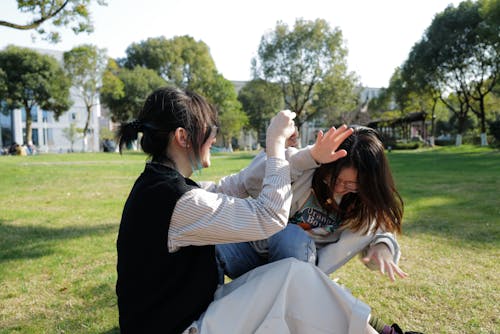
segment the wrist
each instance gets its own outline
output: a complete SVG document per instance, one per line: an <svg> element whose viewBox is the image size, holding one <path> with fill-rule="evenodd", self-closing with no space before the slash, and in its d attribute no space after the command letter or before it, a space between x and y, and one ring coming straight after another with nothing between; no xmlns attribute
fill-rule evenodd
<svg viewBox="0 0 500 334"><path fill-rule="evenodd" d="M276 138L272 139L266 141L266 152L268 157L276 157L284 159L285 157L285 139L281 137Z"/></svg>
<svg viewBox="0 0 500 334"><path fill-rule="evenodd" d="M309 150L311 157L317 165L319 165L321 164L320 159L316 151L315 146L314 144Z"/></svg>

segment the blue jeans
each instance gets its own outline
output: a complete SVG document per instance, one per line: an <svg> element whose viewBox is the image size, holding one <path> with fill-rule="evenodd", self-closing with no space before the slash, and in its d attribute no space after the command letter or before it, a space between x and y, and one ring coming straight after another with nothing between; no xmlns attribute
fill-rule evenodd
<svg viewBox="0 0 500 334"><path fill-rule="evenodd" d="M252 247L251 243L247 242L216 245L216 256L219 269L219 280L222 285L225 275L232 279L236 278L257 267L286 258L292 257L305 262L316 263L316 249L314 241L309 236L301 227L295 224L288 224L285 229L275 234L267 239L268 249L268 254L260 254Z"/></svg>

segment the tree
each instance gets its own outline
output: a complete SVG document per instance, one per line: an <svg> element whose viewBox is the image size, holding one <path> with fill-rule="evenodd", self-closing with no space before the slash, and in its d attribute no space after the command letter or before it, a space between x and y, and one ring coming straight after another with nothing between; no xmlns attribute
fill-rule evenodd
<svg viewBox="0 0 500 334"><path fill-rule="evenodd" d="M314 96L318 92L314 90L320 82L333 73L343 72L347 68L346 63L347 51L343 44L342 32L337 28L332 29L325 20L306 21L302 19L297 19L292 31L284 22L277 22L275 30L263 36L259 45L257 57L252 60L252 68L255 79L260 78L266 81L276 83L280 85L285 102L285 107L297 113L296 123L300 126L305 120L320 109L316 108L310 108ZM346 74L345 79L350 78Z"/></svg>
<svg viewBox="0 0 500 334"><path fill-rule="evenodd" d="M83 132L83 129L79 128L77 128L75 122L72 122L68 128L66 128L62 129L63 134L66 139L70 142L70 151L73 152L74 150L74 143L77 139Z"/></svg>
<svg viewBox="0 0 500 334"><path fill-rule="evenodd" d="M352 74L348 74L343 66L339 65L334 67L330 73L326 74L322 80L315 87L311 105L311 109L315 112L311 115L321 115L326 128L336 124L353 124L359 117L362 106L356 93L356 88L357 78Z"/></svg>
<svg viewBox="0 0 500 334"><path fill-rule="evenodd" d="M126 58L118 61L126 68L131 69L137 66L142 66L154 70L165 80L175 86L185 89L189 89L205 95L208 95L205 92L200 90L200 86L205 85L206 81L211 82L216 71L215 64L210 54L208 46L202 41L195 41L191 36L177 36L169 40L163 37L151 38L139 43L134 43L126 49Z"/></svg>
<svg viewBox="0 0 500 334"><path fill-rule="evenodd" d="M240 89L238 96L238 99L241 103L245 112L249 118L249 124L258 134L259 141L262 146L265 146L265 140L266 130L272 117L280 110L284 109L284 101L281 90L278 84L269 83L261 79L253 79Z"/></svg>
<svg viewBox="0 0 500 334"><path fill-rule="evenodd" d="M461 92L457 92L457 94L451 94L447 96L447 98L441 99L451 113L453 113L455 119L457 123L457 129L458 133L456 137L456 146L460 146L462 143L462 137L466 130L467 126L467 122L469 119L469 107L466 101L465 95Z"/></svg>
<svg viewBox="0 0 500 334"><path fill-rule="evenodd" d="M247 117L241 110L241 105L238 101L233 85L221 75L217 71L207 45L200 41L195 41L191 36L179 36L169 39L163 37L151 38L139 43L134 43L126 49L126 58L117 61L126 68L131 69L139 66L153 70L168 83L180 88L194 91L204 96L218 108L220 115L221 129L226 146L230 146L232 137L247 124Z"/></svg>
<svg viewBox="0 0 500 334"><path fill-rule="evenodd" d="M434 147L435 129L435 122L437 109L441 94L427 81L421 78L417 78L419 74L418 68L413 68L414 64L408 59L401 68L397 68L391 78L387 93L395 103L396 107L400 109L402 115L407 115L414 112L425 112L427 118L431 118L431 127L429 139L429 144Z"/></svg>
<svg viewBox="0 0 500 334"><path fill-rule="evenodd" d="M128 121L135 118L143 106L145 100L152 91L158 88L166 85L166 82L153 70L137 66L133 70L117 67L114 60L110 60L106 71L103 77L103 86L101 92L101 101L110 109L112 121Z"/></svg>
<svg viewBox="0 0 500 334"><path fill-rule="evenodd" d="M494 19L498 14L500 7L498 0L481 0L474 2L469 0L463 2L456 8L452 5L448 6L443 12L436 15L420 42L415 45L410 54L413 64L420 67L419 73L428 73L419 77L423 80L425 79L442 94L440 99L445 103L446 98L445 94L455 93L467 106L467 110L474 112L480 121L481 129L482 145L486 145L486 128L485 124L486 114L484 99L491 91L498 80L500 65L500 27ZM461 107L453 111L460 113L464 112Z"/></svg>
<svg viewBox="0 0 500 334"><path fill-rule="evenodd" d="M60 34L54 30L48 32L42 27L47 25L50 21L55 28L62 27L70 27L76 35L83 32L91 33L94 30L89 9L92 0L17 0L17 4L18 10L22 13L32 14L33 16L27 23L18 23L0 20L0 26L4 26L15 29L22 30L30 30L35 29L38 34L45 37L43 39L56 43L60 41ZM107 4L105 0L96 0L97 4L105 6Z"/></svg>
<svg viewBox="0 0 500 334"><path fill-rule="evenodd" d="M391 82L391 90L395 92L398 86L403 88L401 92L407 99L415 101L414 105L420 106L420 109L428 114L430 108L431 126L431 132L429 140L430 145L434 146L436 134L436 114L438 103L442 98L442 94L439 85L433 78L433 74L425 72L425 67L420 63L421 59L415 58L418 53L412 51L401 68L399 82Z"/></svg>
<svg viewBox="0 0 500 334"><path fill-rule="evenodd" d="M5 85L7 90L4 94L5 100L5 105L8 110L13 110L19 108L23 108L26 114L26 132L25 143L31 145L32 143L32 112L36 106L48 111L52 111L57 119L61 114L69 109L72 103L70 100L70 93L71 81L65 74L57 60L50 56L40 54L30 49L12 46L8 46L4 51L0 52L0 68L5 74L3 76L5 81L0 86Z"/></svg>
<svg viewBox="0 0 500 334"><path fill-rule="evenodd" d="M230 150L232 150L232 139L239 134L248 124L248 117L242 110L241 104L238 100L233 84L218 73L213 73L211 81L201 82L198 88L199 91L203 91L209 102L216 106L219 113L220 131L224 141L223 145Z"/></svg>
<svg viewBox="0 0 500 334"><path fill-rule="evenodd" d="M99 93L102 82L102 77L103 73L106 68L107 60L106 50L90 45L82 45L74 48L69 51L64 53L64 65L66 72L71 79L73 87L77 90L78 94L84 103L86 109L87 115L83 131L83 152L87 151L87 138L89 131L89 126L94 107L99 103Z"/></svg>

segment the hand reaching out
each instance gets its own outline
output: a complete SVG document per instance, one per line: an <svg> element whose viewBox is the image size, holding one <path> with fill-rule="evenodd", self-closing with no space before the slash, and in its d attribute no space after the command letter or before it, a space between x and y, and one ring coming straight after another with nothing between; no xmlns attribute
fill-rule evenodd
<svg viewBox="0 0 500 334"><path fill-rule="evenodd" d="M405 278L409 275L401 270L395 262L394 263L393 256L388 247L383 243L379 243L370 247L366 255L361 259L365 264L372 263L378 266L379 271L383 275L385 275L386 271L391 281L395 282L395 273L401 278Z"/></svg>
<svg viewBox="0 0 500 334"><path fill-rule="evenodd" d="M347 155L346 151L342 149L337 151L338 148L343 141L353 133L353 129L349 128L345 125L341 125L337 130L335 127L330 128L326 133L319 131L315 143L311 149L311 154L314 160L319 163L323 164L332 162L337 160Z"/></svg>

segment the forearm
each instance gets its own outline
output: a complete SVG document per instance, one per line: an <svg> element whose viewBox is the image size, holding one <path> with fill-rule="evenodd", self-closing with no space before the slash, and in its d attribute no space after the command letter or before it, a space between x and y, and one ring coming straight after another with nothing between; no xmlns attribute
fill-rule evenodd
<svg viewBox="0 0 500 334"><path fill-rule="evenodd" d="M266 238L284 228L288 221L291 199L289 168L288 162L275 158L271 158L267 167L263 190L256 199L245 198L245 199L231 197L221 194L207 192L201 189L195 189L183 195L176 205L171 221L169 232L169 250L174 251L187 245L202 245L256 240Z"/></svg>

